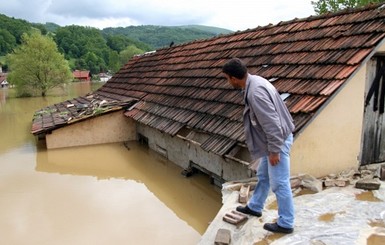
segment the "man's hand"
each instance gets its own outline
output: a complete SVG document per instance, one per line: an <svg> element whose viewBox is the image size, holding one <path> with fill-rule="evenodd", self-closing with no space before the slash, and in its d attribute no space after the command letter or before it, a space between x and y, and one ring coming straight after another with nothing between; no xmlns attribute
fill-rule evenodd
<svg viewBox="0 0 385 245"><path fill-rule="evenodd" d="M269 161L272 166L274 166L278 164L280 160L280 154L278 153L269 153Z"/></svg>

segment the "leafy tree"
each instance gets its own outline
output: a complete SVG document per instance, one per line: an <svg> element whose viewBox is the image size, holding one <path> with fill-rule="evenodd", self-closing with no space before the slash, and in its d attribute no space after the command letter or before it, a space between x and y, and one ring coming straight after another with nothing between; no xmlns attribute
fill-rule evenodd
<svg viewBox="0 0 385 245"><path fill-rule="evenodd" d="M87 69L87 64L85 60L81 58L77 59L76 59L74 63L75 63L73 69L74 70L78 69L79 70L83 70Z"/></svg>
<svg viewBox="0 0 385 245"><path fill-rule="evenodd" d="M12 53L7 56L8 63L10 72L8 78L9 82L16 85L16 88L19 96L29 96L36 95L40 93L42 97L46 96L47 91L64 83L69 81L72 77L67 61L64 58L58 51L56 44L50 37L42 36L39 32L35 32L29 35L25 33L22 37L22 44Z"/></svg>
<svg viewBox="0 0 385 245"><path fill-rule="evenodd" d="M134 55L143 54L144 52L143 50L139 49L136 46L132 45L131 45L126 48L126 49L121 52L120 52L119 56L121 64L122 65L123 65L129 61Z"/></svg>
<svg viewBox="0 0 385 245"><path fill-rule="evenodd" d="M69 62L71 69L83 69L90 70L92 73L110 71L115 72L134 55L160 48L168 47L172 41L177 45L178 44L198 39L213 37L221 33L230 33L230 30L212 27L202 26L185 26L175 27L149 26L132 26L124 28L120 27L116 28L108 28L101 30L94 28L74 25L61 27L54 23L38 24L40 23L30 23L24 20L12 18L0 13L0 57L9 53L21 44L23 33L29 34L40 30L40 33L55 40L59 52L64 55L65 59ZM3 61L3 67L8 66Z"/></svg>
<svg viewBox="0 0 385 245"><path fill-rule="evenodd" d="M75 69L85 69L90 70L92 74L94 74L105 70L108 62L109 54L111 50L101 32L95 28L72 25L58 28L55 38L60 51L65 54L66 60L75 59Z"/></svg>
<svg viewBox="0 0 385 245"><path fill-rule="evenodd" d="M107 43L107 45L113 50L117 51L118 53L125 49L128 45L128 38L122 35L109 35L106 37Z"/></svg>
<svg viewBox="0 0 385 245"><path fill-rule="evenodd" d="M0 29L0 55L5 55L10 52L11 52L14 47L16 47L16 39L8 30L4 29Z"/></svg>
<svg viewBox="0 0 385 245"><path fill-rule="evenodd" d="M111 72L115 73L116 72L120 69L121 65L118 52L115 51L111 51L109 54L108 62L108 66Z"/></svg>
<svg viewBox="0 0 385 245"><path fill-rule="evenodd" d="M323 14L329 12L334 12L347 8L354 8L364 6L373 3L378 3L385 2L385 0L320 0L316 1L311 1L311 5L312 4L314 9L317 14Z"/></svg>
<svg viewBox="0 0 385 245"><path fill-rule="evenodd" d="M85 62L87 68L91 73L92 74L96 74L106 69L106 67L103 59L99 56L92 52L88 52L83 58L83 59Z"/></svg>
<svg viewBox="0 0 385 245"><path fill-rule="evenodd" d="M28 33L32 31L32 25L26 21L24 20L12 18L6 16L2 14L0 14L0 29L4 29L6 30L13 35L16 40L17 44L21 44L21 37L24 33Z"/></svg>
<svg viewBox="0 0 385 245"><path fill-rule="evenodd" d="M42 35L46 35L48 34L48 30L46 29L45 25L38 23L33 23L32 26L37 29L40 30L40 31Z"/></svg>
<svg viewBox="0 0 385 245"><path fill-rule="evenodd" d="M213 37L221 33L231 33L231 31L223 29L218 30L218 28L201 28L198 26L192 26L170 27L150 25L144 25L142 26L134 26L111 28L106 28L101 31L105 34L114 35L123 35L138 42L134 44L139 48L146 51L167 47L168 47L172 41L176 44L179 44L199 39L204 39ZM142 46L144 42L147 46Z"/></svg>
<svg viewBox="0 0 385 245"><path fill-rule="evenodd" d="M119 53L126 48L131 45L135 46L140 49L142 50L149 51L153 49L149 47L150 46L140 42L132 39L122 34L116 33L118 34L110 34L104 33L105 39L107 40L107 44L111 49L116 51Z"/></svg>
<svg viewBox="0 0 385 245"><path fill-rule="evenodd" d="M50 32L56 32L56 31L60 26L54 23L50 22L46 22L46 24L44 25L47 31Z"/></svg>

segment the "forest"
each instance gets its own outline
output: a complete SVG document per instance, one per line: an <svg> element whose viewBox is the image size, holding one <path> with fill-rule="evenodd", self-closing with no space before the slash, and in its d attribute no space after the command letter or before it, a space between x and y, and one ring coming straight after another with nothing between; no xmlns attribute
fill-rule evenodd
<svg viewBox="0 0 385 245"><path fill-rule="evenodd" d="M140 26L116 27L111 27L100 30L92 27L72 25L68 26L60 26L54 23L34 23L0 14L0 63L6 72L8 67L5 56L10 53L21 44L23 33L30 33L34 30L39 29L41 34L51 37L55 42L59 51L69 63L71 70L90 70L93 75L101 72L115 72L132 57L135 55L162 48L167 47L172 43L176 45L186 42L214 37L218 35L231 33L232 31L220 28L203 26L177 26L173 27L146 25Z"/></svg>

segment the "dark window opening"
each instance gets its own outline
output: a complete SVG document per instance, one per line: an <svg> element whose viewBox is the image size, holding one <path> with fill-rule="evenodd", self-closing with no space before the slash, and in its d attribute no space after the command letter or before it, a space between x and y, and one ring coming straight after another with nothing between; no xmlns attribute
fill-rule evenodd
<svg viewBox="0 0 385 245"><path fill-rule="evenodd" d="M189 167L181 172L182 175L186 177L192 177L193 175L202 174L208 177L210 182L210 184L220 187L222 186L222 185L225 181L219 176L218 176L195 163L191 161L190 162Z"/></svg>
<svg viewBox="0 0 385 245"><path fill-rule="evenodd" d="M148 146L148 138L141 134L138 134L138 142L143 145Z"/></svg>
<svg viewBox="0 0 385 245"><path fill-rule="evenodd" d="M192 130L186 127L183 127L183 128L179 130L177 134L185 138L189 135Z"/></svg>

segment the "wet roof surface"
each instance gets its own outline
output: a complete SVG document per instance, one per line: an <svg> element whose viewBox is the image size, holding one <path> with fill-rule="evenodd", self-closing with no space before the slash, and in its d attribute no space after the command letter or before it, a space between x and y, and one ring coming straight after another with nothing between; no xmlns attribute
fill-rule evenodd
<svg viewBox="0 0 385 245"><path fill-rule="evenodd" d="M110 99L96 94L91 94L86 96L76 98L52 105L35 112L33 119L31 132L36 135L46 132L77 122L85 120L89 118L108 113L113 111L120 110L127 107L136 100L126 98L126 100L119 101Z"/></svg>
<svg viewBox="0 0 385 245"><path fill-rule="evenodd" d="M115 101L139 101L132 109L126 111L125 115L139 122L175 136L179 130L186 127L205 132L211 136L200 146L206 150L223 155L237 143L244 143L242 119L243 105L243 96L229 85L221 72L222 65L230 58L239 57L245 61L251 74L257 74L270 80L280 93L289 93L290 95L285 101L294 119L296 127L295 133L299 132L306 124L361 65L364 60L372 55L375 48L385 39L385 10L384 5L373 5L369 7L353 10L346 10L338 13L293 20L208 39L196 41L163 49L133 58L103 86L93 93ZM50 129L35 123L37 119L35 117L32 132L36 134Z"/></svg>

